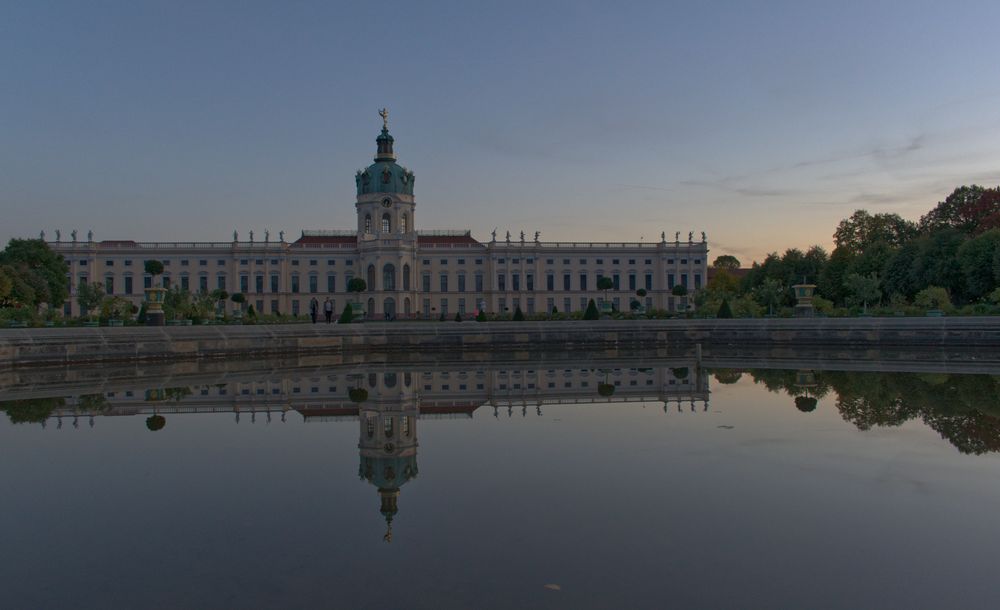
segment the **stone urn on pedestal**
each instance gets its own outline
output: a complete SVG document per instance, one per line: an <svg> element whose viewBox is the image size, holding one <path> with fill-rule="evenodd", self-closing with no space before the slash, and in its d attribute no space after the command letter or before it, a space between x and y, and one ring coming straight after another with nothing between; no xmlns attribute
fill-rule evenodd
<svg viewBox="0 0 1000 610"><path fill-rule="evenodd" d="M165 315L163 309L163 304L167 290L161 286L156 286L157 283L156 278L163 273L164 268L162 262L155 260L147 260L144 265L146 273L150 274L152 277L151 287L145 289L146 325L151 326L163 326L165 323Z"/></svg>
<svg viewBox="0 0 1000 610"><path fill-rule="evenodd" d="M803 278L803 283L792 286L797 301L794 312L796 317L814 317L815 311L812 301L815 291L817 285L811 284L807 284Z"/></svg>

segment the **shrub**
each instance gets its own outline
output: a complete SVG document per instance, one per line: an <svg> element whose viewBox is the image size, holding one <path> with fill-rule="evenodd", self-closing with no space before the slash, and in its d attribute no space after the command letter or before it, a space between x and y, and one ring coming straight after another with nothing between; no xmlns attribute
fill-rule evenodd
<svg viewBox="0 0 1000 610"><path fill-rule="evenodd" d="M486 314L484 310L480 310L476 316L476 321L479 322L486 322L487 320Z"/></svg>
<svg viewBox="0 0 1000 610"><path fill-rule="evenodd" d="M358 403L362 403L368 399L368 391L364 388L351 388L349 391L349 399L353 402Z"/></svg>
<svg viewBox="0 0 1000 610"><path fill-rule="evenodd" d="M598 320L600 317L595 301L592 299L590 299L587 307L583 317L584 320Z"/></svg>
<svg viewBox="0 0 1000 610"><path fill-rule="evenodd" d="M807 396L799 396L795 398L795 404L798 410L802 412L811 412L815 410L818 402L816 398Z"/></svg>
<svg viewBox="0 0 1000 610"><path fill-rule="evenodd" d="M609 397L613 395L615 391L615 385L608 383L599 383L597 388L599 396L605 397Z"/></svg>
<svg viewBox="0 0 1000 610"><path fill-rule="evenodd" d="M454 320L456 322L462 322L462 317L460 313L456 313Z"/></svg>
<svg viewBox="0 0 1000 610"><path fill-rule="evenodd" d="M158 415L154 415L147 418L145 423L147 428L151 431L157 431L162 429L165 425L165 417Z"/></svg>
<svg viewBox="0 0 1000 610"><path fill-rule="evenodd" d="M733 314L731 309L729 303L728 299L723 299L717 313L717 318L733 318Z"/></svg>
<svg viewBox="0 0 1000 610"><path fill-rule="evenodd" d="M522 321L526 320L525 319L524 315L518 304L515 310L512 320L516 322Z"/></svg>
<svg viewBox="0 0 1000 610"><path fill-rule="evenodd" d="M338 322L341 324L348 324L352 322L353 318L353 310L351 304L346 303L343 311L339 318Z"/></svg>
<svg viewBox="0 0 1000 610"><path fill-rule="evenodd" d="M917 293L914 299L914 304L919 307L925 309L938 309L947 311L952 309L952 304L947 289L936 286L930 286Z"/></svg>

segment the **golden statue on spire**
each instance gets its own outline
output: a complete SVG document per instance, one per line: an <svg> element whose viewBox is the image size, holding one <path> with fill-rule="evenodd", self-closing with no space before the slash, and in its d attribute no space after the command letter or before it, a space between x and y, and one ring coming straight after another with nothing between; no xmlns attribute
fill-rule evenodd
<svg viewBox="0 0 1000 610"><path fill-rule="evenodd" d="M383 128L387 130L388 112L386 108L382 108L379 112L378 114L382 117L383 121Z"/></svg>

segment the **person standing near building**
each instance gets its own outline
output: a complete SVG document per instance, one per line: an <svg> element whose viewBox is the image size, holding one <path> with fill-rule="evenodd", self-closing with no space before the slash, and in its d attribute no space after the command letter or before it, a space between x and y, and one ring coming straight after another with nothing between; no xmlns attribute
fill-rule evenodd
<svg viewBox="0 0 1000 610"><path fill-rule="evenodd" d="M316 323L319 306L318 300L314 296L310 301L309 306L311 321L314 325Z"/></svg>
<svg viewBox="0 0 1000 610"><path fill-rule="evenodd" d="M323 305L324 314L325 314L326 323L330 324L332 320L333 310L333 305L332 301L327 297Z"/></svg>

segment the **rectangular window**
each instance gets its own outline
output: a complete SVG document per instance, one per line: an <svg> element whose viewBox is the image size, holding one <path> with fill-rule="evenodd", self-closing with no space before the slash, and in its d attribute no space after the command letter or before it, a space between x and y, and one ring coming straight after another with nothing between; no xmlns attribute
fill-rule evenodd
<svg viewBox="0 0 1000 610"><path fill-rule="evenodd" d="M563 305L564 309L564 313L568 313L571 312L571 303L572 301L570 297L565 297Z"/></svg>
<svg viewBox="0 0 1000 610"><path fill-rule="evenodd" d="M701 287L701 275L700 273L696 273L695 275L694 273L694 288L696 289L700 289Z"/></svg>
<svg viewBox="0 0 1000 610"><path fill-rule="evenodd" d="M318 260L314 259L310 259L309 262L309 266L317 266L318 262Z"/></svg>
<svg viewBox="0 0 1000 610"><path fill-rule="evenodd" d="M571 291L571 274L563 274L563 291Z"/></svg>
<svg viewBox="0 0 1000 610"><path fill-rule="evenodd" d="M270 302L270 313L275 314L279 313L279 307L278 305L279 303L277 299L272 299Z"/></svg>
<svg viewBox="0 0 1000 610"><path fill-rule="evenodd" d="M105 278L105 293L109 295L114 295L114 280L113 276L109 276Z"/></svg>
<svg viewBox="0 0 1000 610"><path fill-rule="evenodd" d="M309 291L312 295L318 292L318 276L314 274L309 276Z"/></svg>
<svg viewBox="0 0 1000 610"><path fill-rule="evenodd" d="M603 265L603 259L598 258L597 260L596 258L596 264L599 265Z"/></svg>
<svg viewBox="0 0 1000 610"><path fill-rule="evenodd" d="M483 292L483 278L482 274L477 273L475 277L475 290L479 293Z"/></svg>
<svg viewBox="0 0 1000 610"><path fill-rule="evenodd" d="M447 315L448 309L448 299L444 298L443 297L440 301L441 306L440 313L443 315Z"/></svg>
<svg viewBox="0 0 1000 610"><path fill-rule="evenodd" d="M327 265L330 266L334 266L336 263L335 259L328 259L327 261Z"/></svg>
<svg viewBox="0 0 1000 610"><path fill-rule="evenodd" d="M189 266L189 260L187 259L183 259L180 261L181 265L182 266Z"/></svg>
<svg viewBox="0 0 1000 610"><path fill-rule="evenodd" d="M189 276L185 275L181 277L181 288L186 291L190 290L189 280Z"/></svg>
<svg viewBox="0 0 1000 610"><path fill-rule="evenodd" d="M431 302L429 298L425 298L422 303L423 307L423 313L425 317L429 317L431 308L430 303Z"/></svg>
<svg viewBox="0 0 1000 610"><path fill-rule="evenodd" d="M431 279L430 274L426 273L422 275L422 292L430 292L431 288Z"/></svg>
<svg viewBox="0 0 1000 610"><path fill-rule="evenodd" d="M113 267L114 265L114 261L112 260L106 260L106 267Z"/></svg>
<svg viewBox="0 0 1000 610"><path fill-rule="evenodd" d="M687 264L688 262L688 260L686 259L681 259L680 262L680 264Z"/></svg>
<svg viewBox="0 0 1000 610"><path fill-rule="evenodd" d="M547 299L546 308L546 312L544 313L552 313L552 310L555 306L555 302L554 298L549 298Z"/></svg>
<svg viewBox="0 0 1000 610"><path fill-rule="evenodd" d="M255 293L260 294L264 292L264 279L263 275L255 275Z"/></svg>
<svg viewBox="0 0 1000 610"><path fill-rule="evenodd" d="M459 274L457 280L458 278L458 292L466 292L466 278L465 274Z"/></svg>
<svg viewBox="0 0 1000 610"><path fill-rule="evenodd" d="M580 304L579 311L583 311L587 309L588 303L588 299L585 297L581 297L579 302Z"/></svg>
<svg viewBox="0 0 1000 610"><path fill-rule="evenodd" d="M335 279L335 275L330 273L327 277L327 293L334 293L336 284Z"/></svg>
<svg viewBox="0 0 1000 610"><path fill-rule="evenodd" d="M681 285L685 287L686 289L688 286L688 274L681 274Z"/></svg>
<svg viewBox="0 0 1000 610"><path fill-rule="evenodd" d="M443 272L440 276L440 292L448 292L448 275Z"/></svg>
<svg viewBox="0 0 1000 610"><path fill-rule="evenodd" d="M512 285L514 291L520 291L520 273L512 273Z"/></svg>
<svg viewBox="0 0 1000 610"><path fill-rule="evenodd" d="M583 291L587 290L587 276L585 273L581 273L579 277L580 286L579 289Z"/></svg>
<svg viewBox="0 0 1000 610"><path fill-rule="evenodd" d="M278 293L280 288L279 279L280 276L277 274L272 274L270 277L270 293Z"/></svg>
<svg viewBox="0 0 1000 610"><path fill-rule="evenodd" d="M292 266L299 266L300 261L297 259L293 259L291 262Z"/></svg>
<svg viewBox="0 0 1000 610"><path fill-rule="evenodd" d="M208 293L208 276L199 276L199 291L203 293Z"/></svg>
<svg viewBox="0 0 1000 610"><path fill-rule="evenodd" d="M672 289L674 287L675 283L675 274L671 273L667 273L667 287L668 289Z"/></svg>
<svg viewBox="0 0 1000 610"><path fill-rule="evenodd" d="M124 281L125 294L133 294L133 276L125 276Z"/></svg>
<svg viewBox="0 0 1000 610"><path fill-rule="evenodd" d="M628 287L630 291L635 291L637 288L637 281L636 274L630 273L628 276Z"/></svg>
<svg viewBox="0 0 1000 610"><path fill-rule="evenodd" d="M448 264L448 260L446 259L441 259L440 261L440 265L445 266Z"/></svg>
<svg viewBox="0 0 1000 610"><path fill-rule="evenodd" d="M222 290L226 289L226 275L217 275L217 289Z"/></svg>
<svg viewBox="0 0 1000 610"><path fill-rule="evenodd" d="M465 315L466 313L466 302L465 298L459 298L458 301L458 313Z"/></svg>
<svg viewBox="0 0 1000 610"><path fill-rule="evenodd" d="M644 284L645 290L649 291L653 289L652 282L653 284L653 275L650 273L646 273L644 280L645 280Z"/></svg>
<svg viewBox="0 0 1000 610"><path fill-rule="evenodd" d="M200 259L199 262L199 266L207 266L207 260L205 259Z"/></svg>
<svg viewBox="0 0 1000 610"><path fill-rule="evenodd" d="M292 306L292 313L294 316L298 316L300 312L300 303L298 299L294 299L291 304Z"/></svg>
<svg viewBox="0 0 1000 610"><path fill-rule="evenodd" d="M501 273L497 277L497 282L498 290L502 291L506 291L506 279L505 274Z"/></svg>
<svg viewBox="0 0 1000 610"><path fill-rule="evenodd" d="M546 274L546 290L550 291L554 291L554 274Z"/></svg>
<svg viewBox="0 0 1000 610"><path fill-rule="evenodd" d="M535 302L534 298L529 297L527 300L527 313L531 314L535 313Z"/></svg>
<svg viewBox="0 0 1000 610"><path fill-rule="evenodd" d="M614 273L612 277L613 281L613 289L616 290L620 290L620 274L616 273Z"/></svg>
<svg viewBox="0 0 1000 610"><path fill-rule="evenodd" d="M152 277L147 275L145 275L143 279L143 282L144 288L151 288L152 286Z"/></svg>
<svg viewBox="0 0 1000 610"><path fill-rule="evenodd" d="M131 267L133 262L131 259L127 259L125 260L124 261L124 265L127 267Z"/></svg>
<svg viewBox="0 0 1000 610"><path fill-rule="evenodd" d="M534 278L533 274L529 273L526 276L526 288L529 292L534 290Z"/></svg>
<svg viewBox="0 0 1000 610"><path fill-rule="evenodd" d="M482 265L483 263L483 259L475 259L475 264L478 265Z"/></svg>
<svg viewBox="0 0 1000 610"><path fill-rule="evenodd" d="M163 288L168 289L170 288L170 283L171 281L170 276L164 275L161 280L162 286Z"/></svg>
<svg viewBox="0 0 1000 610"><path fill-rule="evenodd" d="M465 265L465 259L459 258L461 259L457 259L457 264L460 265Z"/></svg>
<svg viewBox="0 0 1000 610"><path fill-rule="evenodd" d="M300 293L300 277L297 275L291 275L291 293Z"/></svg>

